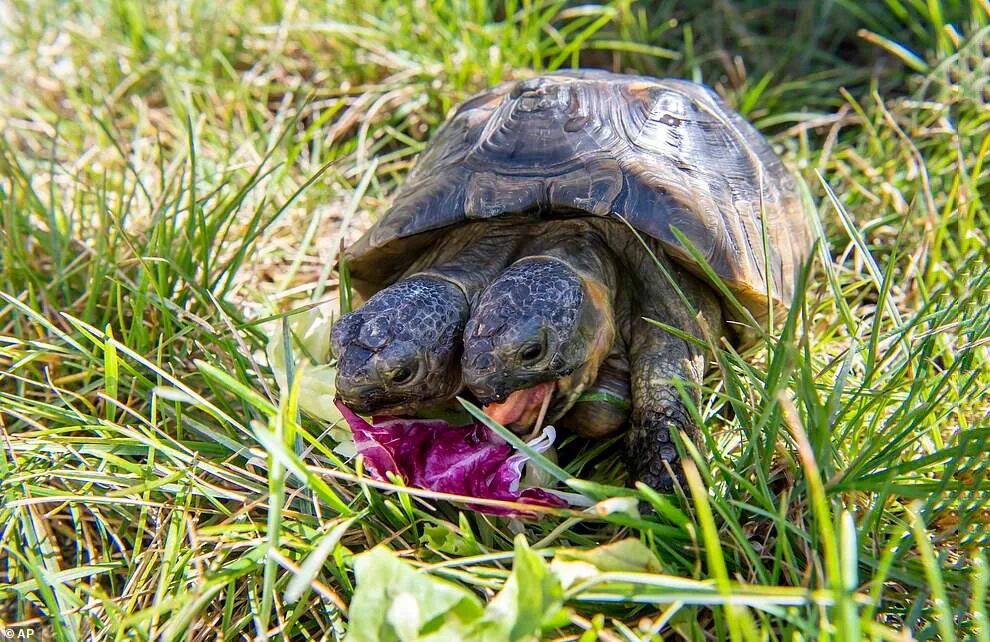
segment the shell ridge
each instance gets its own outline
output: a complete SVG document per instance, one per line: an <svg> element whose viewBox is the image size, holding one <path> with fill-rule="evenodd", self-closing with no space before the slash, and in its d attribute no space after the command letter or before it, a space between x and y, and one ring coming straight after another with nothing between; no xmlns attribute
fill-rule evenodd
<svg viewBox="0 0 990 642"><path fill-rule="evenodd" d="M501 85L471 97L457 109L427 147L388 210L350 250L353 275L382 286L406 268L412 248L427 249L445 229L464 222L514 213L574 208L590 215L613 215L658 240L689 269L694 261L669 230L674 225L683 231L719 275L760 318L760 300L790 301L794 275L784 271L807 255L811 243L808 221L797 220L804 208L787 167L759 131L732 110L710 88L684 80L613 74L603 71L571 71Z"/></svg>

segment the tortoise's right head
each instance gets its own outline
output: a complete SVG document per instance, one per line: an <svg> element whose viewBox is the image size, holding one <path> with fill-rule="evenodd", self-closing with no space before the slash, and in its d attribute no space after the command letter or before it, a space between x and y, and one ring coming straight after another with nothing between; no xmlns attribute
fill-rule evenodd
<svg viewBox="0 0 990 642"><path fill-rule="evenodd" d="M450 282L428 277L413 277L398 282L374 295L359 309L341 317L333 327L330 347L337 360L336 390L340 399L358 414L402 414L450 400L461 388L460 364L461 338L469 309L463 290Z"/></svg>
<svg viewBox="0 0 990 642"><path fill-rule="evenodd" d="M526 257L511 265L483 292L465 329L462 365L464 383L485 407L487 414L504 425L519 431L529 429L537 419L547 396L551 395L548 418L552 420L566 412L597 375L598 367L608 354L615 336L614 317L609 297L602 283L585 278L561 259L547 257Z"/></svg>

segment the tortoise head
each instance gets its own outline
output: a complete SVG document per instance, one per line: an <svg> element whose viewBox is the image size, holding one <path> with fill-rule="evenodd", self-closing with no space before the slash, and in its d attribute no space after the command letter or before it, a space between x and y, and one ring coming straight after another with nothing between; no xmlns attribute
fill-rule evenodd
<svg viewBox="0 0 990 642"><path fill-rule="evenodd" d="M448 281L420 276L400 281L374 295L359 309L340 318L332 330L331 348L338 361L336 381L337 396L357 413L399 414L443 402L453 397L461 387L460 359L461 351L460 339L470 310L463 290Z"/></svg>
<svg viewBox="0 0 990 642"><path fill-rule="evenodd" d="M465 328L462 367L464 383L485 407L486 414L517 431L528 429L536 421L547 395L551 395L548 418L552 420L567 411L587 385L595 379L599 365L610 350L615 333L612 307L604 285L581 275L560 259L548 257L528 257L518 261L500 275L482 294Z"/></svg>

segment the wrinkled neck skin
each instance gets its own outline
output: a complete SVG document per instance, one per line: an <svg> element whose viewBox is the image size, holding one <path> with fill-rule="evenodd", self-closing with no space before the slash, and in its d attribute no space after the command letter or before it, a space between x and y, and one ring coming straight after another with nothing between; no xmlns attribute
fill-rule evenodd
<svg viewBox="0 0 990 642"><path fill-rule="evenodd" d="M585 293L591 304L584 307L580 324L581 331L580 342L586 346L586 361L570 374L557 381L557 397L553 403L549 421L556 421L574 405L581 394L596 380L600 367L610 352L616 337L616 325L609 293L600 282L585 281Z"/></svg>
<svg viewBox="0 0 990 642"><path fill-rule="evenodd" d="M509 263L526 237L523 224L513 219L504 222L496 221L484 221L467 224L447 234L427 252L413 262L402 278L407 278L414 275L427 276L452 283L463 291L468 303L472 308L484 289Z"/></svg>
<svg viewBox="0 0 990 642"><path fill-rule="evenodd" d="M600 366L608 356L616 340L618 327L623 315L616 316L617 293L624 276L601 228L602 222L586 218L547 222L533 230L539 235L520 250L530 258L548 258L562 261L579 277L583 284L585 300L575 336L571 339L569 348L573 351L569 358L582 363L569 374L557 380L555 397L548 412L548 421L556 421L574 405L578 398L597 378Z"/></svg>

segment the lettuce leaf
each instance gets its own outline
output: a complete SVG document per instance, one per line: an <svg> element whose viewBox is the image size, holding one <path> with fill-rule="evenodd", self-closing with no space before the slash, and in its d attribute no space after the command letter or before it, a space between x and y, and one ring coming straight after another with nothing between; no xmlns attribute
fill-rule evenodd
<svg viewBox="0 0 990 642"><path fill-rule="evenodd" d="M337 399L336 406L351 429L357 452L363 455L366 469L376 478L385 480L389 472L399 475L411 486L441 492L473 497L556 507L566 506L567 502L547 489L536 487L523 487L521 483L527 458L523 453L517 452L489 428L478 422L465 426L456 426L439 419L375 417L370 424ZM554 428L548 427L529 445L539 452L549 449L555 438ZM517 511L489 506L470 506L474 510L499 515L520 515Z"/></svg>

